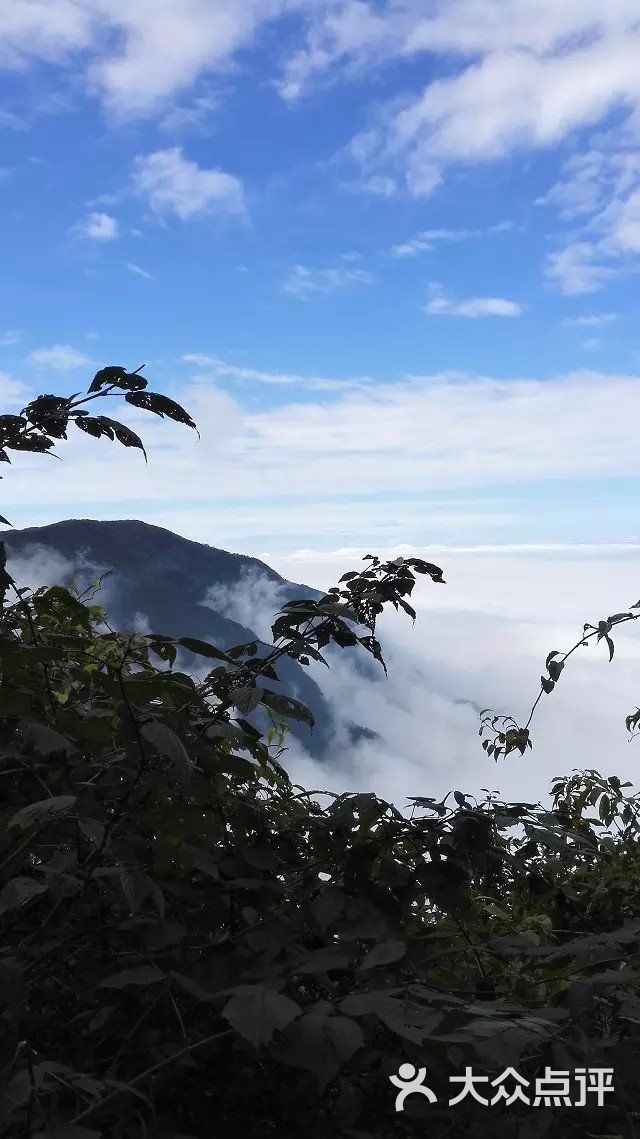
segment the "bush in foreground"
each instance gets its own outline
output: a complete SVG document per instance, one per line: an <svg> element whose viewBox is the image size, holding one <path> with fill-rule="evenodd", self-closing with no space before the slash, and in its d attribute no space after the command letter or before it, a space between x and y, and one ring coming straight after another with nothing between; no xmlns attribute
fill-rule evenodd
<svg viewBox="0 0 640 1139"><path fill-rule="evenodd" d="M293 785L281 765L286 720L311 716L302 704L276 691L278 660L286 654L307 665L329 644L357 645L384 665L375 620L387 603L415 617L409 601L418 572L440 584L441 569L417 558L384 563L369 556L365 569L348 574L319 601L289 602L274 620L272 650L264 657L251 642L226 651L200 641L111 631L95 599L61 587L20 591L3 569L0 653L0 784L3 794L0 847L0 1128L11 1139L34 1136L62 1139L295 1135L405 1138L423 1130L432 1136L635 1136L640 1110L640 948L639 801L615 778L584 771L554 782L551 808L451 794L442 801L416 797L406 813L370 794L323 795ZM184 408L147 390L141 375L112 367L98 373L84 399L42 396L17 416L0 417L4 449L44 451L72 425L142 449L140 438L115 420L86 414L84 402L124 391L127 402L195 427ZM505 718L484 716L485 749L495 756L530 747L528 730ZM566 1071L572 1100L585 1106L533 1106L536 1079ZM414 1093L396 1113L394 1077L402 1064L427 1069L425 1081L437 1099ZM210 669L202 683L173 669L180 645L200 655ZM280 728L264 739L244 718L261 703ZM614 1069L613 1091L595 1094L585 1070ZM551 653L541 691L551 691L567 656ZM636 616L628 612L583 632L610 643L611 626ZM455 1105L465 1070L485 1079Z"/></svg>

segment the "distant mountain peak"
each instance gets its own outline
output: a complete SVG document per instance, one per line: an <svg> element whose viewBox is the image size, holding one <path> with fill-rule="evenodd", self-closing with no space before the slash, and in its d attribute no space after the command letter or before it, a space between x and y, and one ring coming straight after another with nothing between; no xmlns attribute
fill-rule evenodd
<svg viewBox="0 0 640 1139"><path fill-rule="evenodd" d="M69 519L52 524L2 532L10 568L15 557L28 558L30 552L42 548L53 551L70 565L61 583L69 581L80 567L86 577L86 561L104 571L113 569L108 588L94 599L105 608L110 623L121 630L145 627L147 631L169 635L198 637L224 648L254 640L264 643L254 624L271 624L278 609L289 600L321 597L320 591L288 581L261 560L184 538L168 529L134 519L111 520ZM277 666L281 687L309 706L316 722L313 732L303 723L291 728L311 755L326 757L337 725L329 703L306 669L290 658L283 657ZM354 740L366 730L352 724L345 725ZM224 596L227 612L220 611L210 597ZM205 673L201 658L191 657L191 668ZM250 588L256 577L265 582L265 592ZM258 614L255 605L267 607L272 600L274 609ZM31 580L20 583L35 587L44 582Z"/></svg>

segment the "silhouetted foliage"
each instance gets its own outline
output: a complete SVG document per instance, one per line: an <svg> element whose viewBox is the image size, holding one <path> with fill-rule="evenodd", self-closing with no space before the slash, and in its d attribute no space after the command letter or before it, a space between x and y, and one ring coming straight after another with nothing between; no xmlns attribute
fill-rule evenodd
<svg viewBox="0 0 640 1139"><path fill-rule="evenodd" d="M263 688L287 655L305 666L329 645L358 646L385 667L375 621L388 603L407 612L417 573L442 583L441 569L416 557L384 562L370 555L363 571L348 573L319 600L287 602L274 621L272 651L258 659L254 642L224 650L195 638L114 632L93 597L59 586L20 590L3 567L0 660L0 785L3 790L0 848L0 1126L11 1139L35 1136L62 1139L294 1135L354 1137L469 1136L634 1136L640 1105L638 1026L640 1019L640 801L615 779L589 770L553 781L551 808L454 793L441 801L417 796L406 813L372 794L333 794L293 786L282 765L287 720L311 717L299 700ZM522 1099L486 1108L469 1097L451 1108L449 1078L467 1067L491 1080L510 1067L531 1083L549 1069L615 1068L615 1091L603 1105L530 1107ZM88 421L71 401L46 395L0 423L5 449L48 451L72 418L80 429L133 446L128 428L102 416ZM107 367L94 378L87 399L122 390L130 403L195 427L187 413L165 397L147 393L138 374ZM416 1096L396 1115L390 1078L403 1062L427 1068L437 1105ZM504 716L491 755L526 750L529 732ZM202 683L173 668L180 645L212 665ZM273 714L275 726L265 738L245 719L260 704ZM566 658L551 652L543 692L556 682ZM620 614L588 630L610 644L611 626L636 615Z"/></svg>

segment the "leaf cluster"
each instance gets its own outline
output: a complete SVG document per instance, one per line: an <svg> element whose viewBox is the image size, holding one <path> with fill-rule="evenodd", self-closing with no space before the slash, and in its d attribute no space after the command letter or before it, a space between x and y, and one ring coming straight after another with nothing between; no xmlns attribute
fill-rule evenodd
<svg viewBox="0 0 640 1139"><path fill-rule="evenodd" d="M551 807L451 793L441 800L414 796L405 812L369 793L337 795L294 785L281 764L290 719L314 720L303 704L278 690L278 661L287 656L307 666L327 645L360 646L385 667L375 621L388 603L416 618L409 602L417 573L441 583L441 569L417 558L382 562L370 555L365 569L348 573L318 601L289 601L273 621L273 646L262 656L255 641L224 650L198 639L114 631L100 606L71 588L18 589L1 563L0 665L0 1131L10 1139L119 1139L267 1135L328 1137L404 1139L422 1128L434 1137L487 1135L487 1109L468 1101L449 1109L449 1076L470 1067L493 1078L510 1065L531 1081L550 1068L614 1067L618 1091L605 1108L530 1110L519 1104L492 1109L491 1128L497 1139L633 1134L640 1114L640 802L616 777L578 771L553 781ZM138 374L107 367L94 378L89 396L120 388L128 401L168 416L177 405L145 392ZM398 1116L389 1079L403 1062L427 1067L437 1106L415 1097ZM25 437L57 438L70 407L54 404L29 413ZM488 717L500 754L530 746L528 732L509 717ZM180 647L198 655L212 667L202 681L175 669ZM265 737L246 718L261 706L274 724ZM547 658L549 681L556 683L564 661ZM611 631L590 625L599 640Z"/></svg>

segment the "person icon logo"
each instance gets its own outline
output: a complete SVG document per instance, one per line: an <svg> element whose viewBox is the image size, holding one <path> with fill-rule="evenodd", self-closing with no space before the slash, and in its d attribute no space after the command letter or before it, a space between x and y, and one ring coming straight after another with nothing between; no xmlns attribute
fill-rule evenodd
<svg viewBox="0 0 640 1139"><path fill-rule="evenodd" d="M395 1112L404 1111L404 1101L409 1094L416 1092L426 1096L431 1104L437 1102L437 1097L434 1092L423 1084L426 1073L426 1068L416 1069L411 1063L404 1063L399 1066L398 1074L389 1077L391 1084L400 1089L395 1101Z"/></svg>

